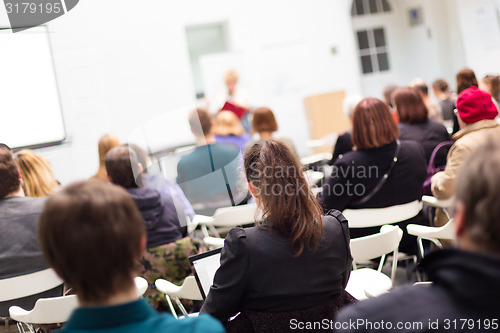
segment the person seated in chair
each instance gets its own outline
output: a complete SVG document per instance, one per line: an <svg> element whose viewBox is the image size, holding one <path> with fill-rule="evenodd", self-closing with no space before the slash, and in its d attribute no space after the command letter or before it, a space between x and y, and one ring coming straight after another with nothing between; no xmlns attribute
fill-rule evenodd
<svg viewBox="0 0 500 333"><path fill-rule="evenodd" d="M500 199L500 144L496 141L490 141L477 149L463 167L457 180L456 195L456 207L454 219L457 242L457 248L437 251L426 256L421 263L421 267L432 283L428 285L409 286L394 292L344 308L337 316L335 326L339 332L480 332L499 331L500 289L498 287L498 278L500 274Z"/></svg>
<svg viewBox="0 0 500 333"><path fill-rule="evenodd" d="M140 260L140 268L139 273L148 280L149 284L153 286L156 279L161 278L166 279L174 283L181 283L185 277L191 274L188 257L197 253L199 249L197 244L187 236L186 218L183 209L179 209L175 206L173 197L154 189L139 187L142 183L142 166L138 161L135 151L131 147L121 146L112 149L106 154L105 164L109 180L113 183L122 187L129 193L141 213L146 227L147 235L146 250ZM164 297L153 288L149 288L146 295L156 308L162 309L166 304Z"/></svg>
<svg viewBox="0 0 500 333"><path fill-rule="evenodd" d="M270 139L255 144L245 155L245 170L248 182L248 187L264 217L263 222L250 228L235 227L228 234L221 255L221 263L201 311L212 315L223 322L241 311L240 316L228 323L228 330L242 320L249 320L256 331L263 331L262 324L270 331L289 331L289 320L279 321L288 315L306 313L312 318L320 318L327 308L328 316L332 316L342 304L341 299L350 274L352 261L350 252L347 222L337 210L322 218L321 208L308 186L300 163L289 148L280 141Z"/></svg>
<svg viewBox="0 0 500 333"><path fill-rule="evenodd" d="M0 279L8 278L36 272L48 268L41 251L36 232L38 225L38 219L45 203L45 198L38 198L26 197L22 188L22 176L9 148L4 144L0 144ZM9 317L8 311L9 307L14 305L26 308L32 308L38 298L58 296L62 296L62 286L36 295L10 301L0 302L0 317Z"/></svg>
<svg viewBox="0 0 500 333"><path fill-rule="evenodd" d="M73 288L81 306L73 312L68 322L64 324L61 332L96 332L168 332L224 332L223 327L215 320L206 315L201 315L197 318L189 318L179 321L169 314L159 314L142 298L138 299L136 287L134 281L136 262L141 256L146 246L146 233L142 216L128 193L120 187L95 180L72 184L48 199L40 220L39 234L41 247L49 264L64 281Z"/></svg>

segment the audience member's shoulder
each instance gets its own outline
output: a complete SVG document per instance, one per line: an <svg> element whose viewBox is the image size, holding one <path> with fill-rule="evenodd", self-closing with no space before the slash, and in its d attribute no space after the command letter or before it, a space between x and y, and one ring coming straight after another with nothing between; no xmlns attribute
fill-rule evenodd
<svg viewBox="0 0 500 333"><path fill-rule="evenodd" d="M169 331L183 333L191 332L195 333L200 332L207 333L225 332L225 331L221 323L217 320L206 314L201 314L195 318L188 318L180 320L177 320L172 316L165 314L158 316L156 323L151 324L157 326L152 330L155 332Z"/></svg>
<svg viewBox="0 0 500 333"><path fill-rule="evenodd" d="M45 205L47 198L31 197L13 197L7 200L11 201L15 206L21 207L24 213L41 213Z"/></svg>

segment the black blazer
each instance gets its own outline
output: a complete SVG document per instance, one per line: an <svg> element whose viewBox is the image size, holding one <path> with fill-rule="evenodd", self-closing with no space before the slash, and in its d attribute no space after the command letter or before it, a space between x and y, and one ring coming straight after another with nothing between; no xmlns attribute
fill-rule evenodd
<svg viewBox="0 0 500 333"><path fill-rule="evenodd" d="M223 322L240 311L247 310L266 312L277 312L304 309L322 303L339 294L346 286L351 269L352 260L349 247L349 238L347 222L339 212L331 212L340 215L338 219L328 215L322 218L325 238L316 252L312 253L306 250L298 257L293 256L290 239L281 234L258 227L243 228L239 227L233 228L226 237L224 247L221 254L221 265L215 275L214 282L200 312L208 313Z"/></svg>
<svg viewBox="0 0 500 333"><path fill-rule="evenodd" d="M395 154L396 142L377 148L356 150L345 154L335 162L332 175L327 179L319 198L323 205L325 211L332 209L342 211L348 208L354 209L359 208L379 208L408 203L422 198L422 187L426 177L426 163L423 149L420 144L412 141L401 141L399 158L383 187L368 201L360 207L355 207L355 203L372 190L378 183L380 179L389 169ZM406 225L411 223L424 224L423 213L399 225L403 230L404 234L400 249L405 252L415 254L417 253L416 238L410 237L406 232ZM352 239L376 233L381 229L379 228L363 228L361 229L350 229Z"/></svg>

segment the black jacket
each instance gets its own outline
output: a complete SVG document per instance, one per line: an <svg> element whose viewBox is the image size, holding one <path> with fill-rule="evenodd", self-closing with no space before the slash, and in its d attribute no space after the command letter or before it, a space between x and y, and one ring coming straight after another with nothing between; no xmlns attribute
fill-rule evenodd
<svg viewBox="0 0 500 333"><path fill-rule="evenodd" d="M243 310L250 310L264 312L290 311L308 308L326 301L339 294L345 288L351 269L352 259L350 254L347 221L340 215L339 219L331 216L323 216L324 235L325 239L315 254L305 250L298 258L293 255L290 239L281 234L258 227L244 228L238 227L231 230L225 240L225 244L221 254L221 265L216 273L213 284L201 311L209 314L222 321Z"/></svg>
<svg viewBox="0 0 500 333"><path fill-rule="evenodd" d="M337 326L360 319L374 323L386 322L385 329L369 329L365 326L359 326L354 329L341 329L340 332L448 332L498 332L500 328L500 289L498 285L500 274L500 259L476 253L459 250L444 250L429 254L422 262L422 266L433 286L409 286L397 291L344 308L337 316ZM422 329L394 329L398 323L421 323ZM387 330L387 324L394 326L392 330ZM430 323L437 326L429 327ZM489 324L489 329L484 328Z"/></svg>
<svg viewBox="0 0 500 333"><path fill-rule="evenodd" d="M351 135L352 137L352 131L348 131L343 134L339 136L336 142L333 153L332 154L332 159L327 163L330 165L334 165L335 161L340 157L349 152L353 150L353 145Z"/></svg>
<svg viewBox="0 0 500 333"><path fill-rule="evenodd" d="M422 187L426 177L426 164L423 150L420 144L410 141L401 141L399 158L383 187L371 199L361 206L354 206L363 196L369 194L377 185L384 174L389 170L394 157L397 144L394 142L378 148L357 150L345 154L335 162L332 175L327 179L319 198L323 205L325 211L336 209L342 211L348 208L379 208L408 203L422 198ZM406 234L406 225L412 223L422 224L424 220L422 213L415 217L399 224L404 233L403 239L400 246L401 251L414 254L418 253L416 239ZM352 239L376 233L381 229L374 228L350 229Z"/></svg>
<svg viewBox="0 0 500 333"><path fill-rule="evenodd" d="M178 215L172 198L161 194L157 190L142 188L132 188L127 190L136 204L140 211L145 223L147 235L147 248L151 248L172 242L182 238L186 233L186 226L181 228Z"/></svg>
<svg viewBox="0 0 500 333"><path fill-rule="evenodd" d="M443 142L452 140L446 128L441 124L433 120L428 120L427 122L420 124L399 123L398 125L400 130L400 140L411 140L420 143L424 149L426 162L428 164L434 148L439 144ZM443 148L436 154L435 166L442 166L446 165L446 158L448 150Z"/></svg>

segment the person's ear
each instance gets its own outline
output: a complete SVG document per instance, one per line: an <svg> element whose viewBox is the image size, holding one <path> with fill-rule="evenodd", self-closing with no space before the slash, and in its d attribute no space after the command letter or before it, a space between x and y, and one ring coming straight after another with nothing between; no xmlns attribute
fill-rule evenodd
<svg viewBox="0 0 500 333"><path fill-rule="evenodd" d="M138 174L141 175L143 173L144 169L141 163L138 163Z"/></svg>
<svg viewBox="0 0 500 333"><path fill-rule="evenodd" d="M138 254L137 259L139 259L141 258L143 254L146 249L147 240L146 239L146 235L142 235L140 239L139 249L139 253Z"/></svg>
<svg viewBox="0 0 500 333"><path fill-rule="evenodd" d="M461 238L465 233L466 230L465 221L466 212L464 204L460 201L456 206L456 208L454 216L455 232L457 239Z"/></svg>
<svg viewBox="0 0 500 333"><path fill-rule="evenodd" d="M258 197L257 189L255 187L251 182L248 182L248 188L251 194L256 198Z"/></svg>

